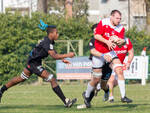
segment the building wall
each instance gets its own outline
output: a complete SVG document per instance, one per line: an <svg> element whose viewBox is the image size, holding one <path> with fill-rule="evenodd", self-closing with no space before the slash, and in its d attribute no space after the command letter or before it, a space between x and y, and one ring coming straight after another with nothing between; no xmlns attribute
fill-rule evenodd
<svg viewBox="0 0 150 113"><path fill-rule="evenodd" d="M88 1L89 9L88 14L89 12L89 18L88 16L89 21L95 23L99 22L100 19L107 17L109 17L111 11L115 9L118 9L122 14L122 19L121 24L123 24L126 29L133 26L138 26L138 27L140 30L144 28L145 25L146 27L146 5L144 1L145 0L131 0L128 2L129 0L86 0ZM130 9L128 9L129 3L130 3Z"/></svg>
<svg viewBox="0 0 150 113"><path fill-rule="evenodd" d="M125 25L125 27L129 27L127 26L128 20L128 1L126 0L121 1L117 0L88 0L89 8L89 16L88 18L90 22L99 22L99 20L103 18L108 17L110 16L110 12L115 9L117 9L121 11L122 15L122 20L121 24ZM92 12L94 12L95 9L95 14L90 12L94 11Z"/></svg>
<svg viewBox="0 0 150 113"><path fill-rule="evenodd" d="M37 0L0 0L0 8L0 12L5 12L5 9L8 8L23 8L21 7L26 8L27 8L31 6L32 8L32 10L33 12L37 10ZM2 4L1 4L3 1L3 5ZM2 5L3 7L2 9Z"/></svg>

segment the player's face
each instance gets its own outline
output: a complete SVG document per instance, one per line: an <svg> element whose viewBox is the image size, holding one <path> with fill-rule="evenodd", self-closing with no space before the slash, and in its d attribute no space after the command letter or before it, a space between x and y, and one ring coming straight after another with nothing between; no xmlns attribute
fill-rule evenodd
<svg viewBox="0 0 150 113"><path fill-rule="evenodd" d="M59 35L57 29L54 29L53 34L54 41L55 40L57 40Z"/></svg>
<svg viewBox="0 0 150 113"><path fill-rule="evenodd" d="M120 14L116 12L115 14L111 16L113 25L116 26L120 24L121 19L121 15Z"/></svg>
<svg viewBox="0 0 150 113"><path fill-rule="evenodd" d="M94 35L96 32L96 28L94 28L93 31Z"/></svg>

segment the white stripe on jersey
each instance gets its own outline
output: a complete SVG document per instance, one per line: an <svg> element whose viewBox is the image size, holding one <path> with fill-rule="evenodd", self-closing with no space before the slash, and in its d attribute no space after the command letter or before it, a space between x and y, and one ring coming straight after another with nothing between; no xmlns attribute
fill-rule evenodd
<svg viewBox="0 0 150 113"><path fill-rule="evenodd" d="M125 37L126 44L129 44L129 38Z"/></svg>
<svg viewBox="0 0 150 113"><path fill-rule="evenodd" d="M106 25L110 26L111 28L118 32L122 32L121 31L123 28L124 27L120 24L114 27L110 22L110 18L106 18L102 19L102 24L103 26Z"/></svg>

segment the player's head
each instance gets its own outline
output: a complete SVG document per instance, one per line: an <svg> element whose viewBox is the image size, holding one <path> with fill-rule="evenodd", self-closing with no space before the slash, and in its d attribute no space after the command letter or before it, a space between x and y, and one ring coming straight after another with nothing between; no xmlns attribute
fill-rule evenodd
<svg viewBox="0 0 150 113"><path fill-rule="evenodd" d="M49 25L46 30L48 37L49 37L53 40L57 40L59 35L58 36L58 32L57 29L55 25Z"/></svg>
<svg viewBox="0 0 150 113"><path fill-rule="evenodd" d="M121 12L118 10L112 10L111 13L111 21L114 26L116 26L120 24L121 18Z"/></svg>
<svg viewBox="0 0 150 113"><path fill-rule="evenodd" d="M96 28L98 24L97 23L93 25L92 26L91 28L93 32L95 33Z"/></svg>

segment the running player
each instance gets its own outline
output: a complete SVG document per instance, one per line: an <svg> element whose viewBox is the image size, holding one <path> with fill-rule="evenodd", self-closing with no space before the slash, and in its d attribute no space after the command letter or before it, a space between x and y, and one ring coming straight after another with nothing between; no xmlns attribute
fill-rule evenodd
<svg viewBox="0 0 150 113"><path fill-rule="evenodd" d="M46 58L49 54L52 58L56 59L60 59L65 63L70 63L69 61L64 59L65 58L70 57L70 58L74 57L74 53L72 52L71 52L67 54L59 54L55 52L54 47L55 42L54 41L58 39L58 32L56 26L52 25L48 26L47 24L42 23L42 20L41 23L42 26L39 27L43 30L45 30L46 28L47 36L38 44L37 44L35 48L31 51L27 61L27 65L22 72L20 76L17 76L13 78L13 79L9 81L4 85L2 87L0 90L0 102L3 95L5 91L21 82L23 82L28 79L33 73L39 76L45 80L46 82L50 82L53 90L56 94L62 101L63 102L65 107L70 107L76 102L76 98L72 100L65 97L61 89L56 81L56 80L53 75L54 74L50 74L47 70L43 68L41 64L42 64L42 59Z"/></svg>
<svg viewBox="0 0 150 113"><path fill-rule="evenodd" d="M121 12L117 10L113 10L111 13L111 17L109 18L102 19L97 26L94 38L96 39L95 42L95 49L100 52L100 55L98 56L93 56L92 60L93 66L93 74L92 72L93 77L89 83L88 83L86 91L82 93L84 100L84 102L87 108L91 107L90 100L89 98L91 93L95 88L99 82L101 78L102 74L102 68L105 62L111 62L112 64L112 69L114 70L118 77L118 84L121 91L121 100L124 102L131 102L131 100L125 96L125 82L123 74L122 65L116 54L113 50L116 46L117 43L117 45L121 45L125 42L124 37L125 28L120 24L121 18ZM109 40L112 39L114 40ZM113 43L114 42L116 43Z"/></svg>
<svg viewBox="0 0 150 113"><path fill-rule="evenodd" d="M129 69L129 68L134 56L134 52L132 44L129 38L126 38L126 44L120 48L118 47L117 47L114 49L122 64L123 64L125 58L128 52L128 60L126 64L124 64L123 68L128 69ZM111 75L111 76L108 81L109 89L109 100L110 102L114 102L113 92L113 88L117 85L118 85L117 76L114 71L113 71ZM120 101L125 102L123 100Z"/></svg>

